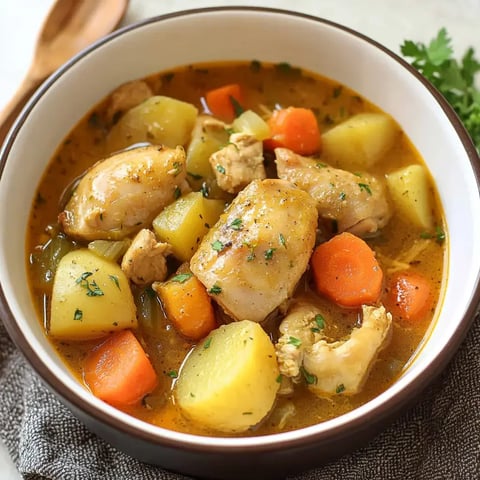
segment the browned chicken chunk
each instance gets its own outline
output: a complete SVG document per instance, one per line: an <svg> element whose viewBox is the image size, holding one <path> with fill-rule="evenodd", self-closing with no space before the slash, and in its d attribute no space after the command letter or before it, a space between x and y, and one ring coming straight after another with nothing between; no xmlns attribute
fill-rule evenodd
<svg viewBox="0 0 480 480"><path fill-rule="evenodd" d="M164 280L168 274L166 257L171 253L171 246L167 243L158 242L153 231L146 229L142 229L135 237L122 259L121 267L124 272L131 281L140 285Z"/></svg>
<svg viewBox="0 0 480 480"><path fill-rule="evenodd" d="M380 229L385 226L390 218L391 213L383 183L377 178L370 174L364 173L353 173L340 169L336 169L314 159L301 156L285 148L275 148L277 170L279 178L290 181L303 190L309 193L315 200L320 217L322 218L336 221L339 232L348 231L359 236L368 236L374 234Z"/></svg>
<svg viewBox="0 0 480 480"><path fill-rule="evenodd" d="M278 179L254 180L237 195L227 210L204 238L190 262L190 268L224 310L236 320L248 320L261 322L275 309L291 296L300 278L305 271L314 245L317 223L317 213L313 199L306 193L288 182Z"/></svg>
<svg viewBox="0 0 480 480"><path fill-rule="evenodd" d="M73 193L63 212L59 216L59 220L66 233L75 238L84 240L107 239L121 239L150 225L157 214L166 206L171 203L183 192L190 191L186 180L185 153L182 147L174 149L151 146L121 152L95 164L84 176Z"/></svg>
<svg viewBox="0 0 480 480"><path fill-rule="evenodd" d="M230 143L218 151L211 155L209 160L216 177L217 182L220 188L225 191L231 193L237 193L253 180L258 179L264 179L266 176L263 160L263 144L253 136L245 133L235 133L230 136Z"/></svg>

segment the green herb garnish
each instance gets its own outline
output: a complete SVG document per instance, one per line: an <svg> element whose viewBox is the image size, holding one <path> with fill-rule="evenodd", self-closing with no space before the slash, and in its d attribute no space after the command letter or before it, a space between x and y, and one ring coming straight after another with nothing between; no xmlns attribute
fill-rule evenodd
<svg viewBox="0 0 480 480"><path fill-rule="evenodd" d="M209 289L209 293L216 295L220 294L222 291L221 287L219 285L215 284Z"/></svg>
<svg viewBox="0 0 480 480"><path fill-rule="evenodd" d="M225 244L218 240L215 240L211 245L214 251L220 252L225 248Z"/></svg>
<svg viewBox="0 0 480 480"><path fill-rule="evenodd" d="M290 336L287 343L296 347L297 348L299 348L301 346L302 342L301 340L295 337Z"/></svg>
<svg viewBox="0 0 480 480"><path fill-rule="evenodd" d="M372 193L371 189L369 185L364 183L358 183L358 185L362 191L366 191L369 195L372 195Z"/></svg>
<svg viewBox="0 0 480 480"><path fill-rule="evenodd" d="M236 218L231 222L229 226L231 229L239 231L240 230L243 228L243 223L241 218Z"/></svg>
<svg viewBox="0 0 480 480"><path fill-rule="evenodd" d="M77 278L75 282L87 290L86 295L91 297L96 296L103 296L104 292L100 288L94 280L89 280L89 277L93 275L93 272L85 272L78 278Z"/></svg>
<svg viewBox="0 0 480 480"><path fill-rule="evenodd" d="M219 173L224 174L226 173L225 169L222 165L218 164L216 165L216 169Z"/></svg>
<svg viewBox="0 0 480 480"><path fill-rule="evenodd" d="M73 320L77 321L81 321L83 317L83 311L77 308L74 313Z"/></svg>
<svg viewBox="0 0 480 480"><path fill-rule="evenodd" d="M177 274L171 278L171 281L181 283L183 283L193 276L193 274L191 273L179 273L181 274Z"/></svg>
<svg viewBox="0 0 480 480"><path fill-rule="evenodd" d="M300 366L300 371L305 380L308 385L312 385L317 383L318 380L316 376L315 375L310 373L302 366L301 368Z"/></svg>
<svg viewBox="0 0 480 480"><path fill-rule="evenodd" d="M115 275L109 275L110 280L111 280L115 283L116 287L120 290L121 289L120 286L118 277Z"/></svg>
<svg viewBox="0 0 480 480"><path fill-rule="evenodd" d="M264 253L264 258L267 260L271 260L273 257L274 251L275 253L276 248L268 248Z"/></svg>
<svg viewBox="0 0 480 480"><path fill-rule="evenodd" d="M336 388L336 393L339 394L343 392L344 390L345 392L345 388L344 384L339 384Z"/></svg>
<svg viewBox="0 0 480 480"><path fill-rule="evenodd" d="M453 56L453 49L446 28L441 28L436 36L427 44L406 40L401 46L401 53L406 57L412 59L411 64L441 92L459 116L472 138L480 152L480 91L475 85L475 76L480 70L480 61L474 57L475 52L472 47L468 48L459 63Z"/></svg>

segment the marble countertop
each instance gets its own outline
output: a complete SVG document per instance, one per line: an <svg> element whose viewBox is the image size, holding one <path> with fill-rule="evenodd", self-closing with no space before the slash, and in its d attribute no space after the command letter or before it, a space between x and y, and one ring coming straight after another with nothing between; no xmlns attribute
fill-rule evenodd
<svg viewBox="0 0 480 480"><path fill-rule="evenodd" d="M223 5L237 5L264 6L291 9L325 18L348 26L378 41L398 54L401 43L406 39L425 42L430 40L441 27L446 27L453 41L452 45L457 56L462 55L468 46L473 46L480 57L480 0L343 0L297 0L293 2L286 0L241 1L231 2L223 0L135 0L131 0L122 25L129 24L148 17L185 9ZM42 23L54 0L0 0L0 111L5 106L26 73L34 51L35 41ZM21 478L0 439L0 479L5 480L16 480Z"/></svg>

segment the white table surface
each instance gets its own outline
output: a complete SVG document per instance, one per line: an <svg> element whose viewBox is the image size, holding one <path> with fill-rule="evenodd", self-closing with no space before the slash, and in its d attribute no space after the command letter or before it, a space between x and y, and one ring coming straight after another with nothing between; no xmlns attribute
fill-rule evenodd
<svg viewBox="0 0 480 480"><path fill-rule="evenodd" d="M382 43L398 54L400 45L405 38L425 42L431 39L441 27L446 27L453 40L454 50L457 56L462 55L468 46L473 46L480 58L480 0L294 0L233 1L219 0L131 0L123 24L129 24L148 17L179 10L209 6L241 4L246 5L265 6L292 9L322 17L345 25L361 32ZM34 49L35 40L42 22L54 0L0 0L0 110L4 107L27 71ZM17 480L21 478L0 439L0 480Z"/></svg>

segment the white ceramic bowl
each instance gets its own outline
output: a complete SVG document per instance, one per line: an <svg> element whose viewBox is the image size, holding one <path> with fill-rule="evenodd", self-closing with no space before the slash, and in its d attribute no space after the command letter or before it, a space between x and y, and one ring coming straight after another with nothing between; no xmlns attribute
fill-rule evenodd
<svg viewBox="0 0 480 480"><path fill-rule="evenodd" d="M470 325L479 300L480 249L476 246L480 240L480 206L477 153L459 120L440 95L411 68L387 49L360 34L333 23L304 15L266 9L232 7L183 12L151 19L116 32L79 55L53 75L41 88L24 110L3 147L1 154L0 209L0 256L1 314L10 335L33 367L56 394L94 431L114 445L143 460L192 475L218 478L265 478L280 476L316 465L353 448L381 429L440 372L455 352ZM392 387L365 405L343 416L302 430L256 438L208 438L177 433L146 424L105 404L86 391L72 376L47 341L33 307L27 285L25 251L26 227L34 193L40 178L57 146L91 107L121 83L174 67L197 62L254 59L273 62L285 62L322 74L348 86L373 102L396 119L422 155L436 182L447 221L449 245L445 296L434 329L412 365Z"/></svg>

